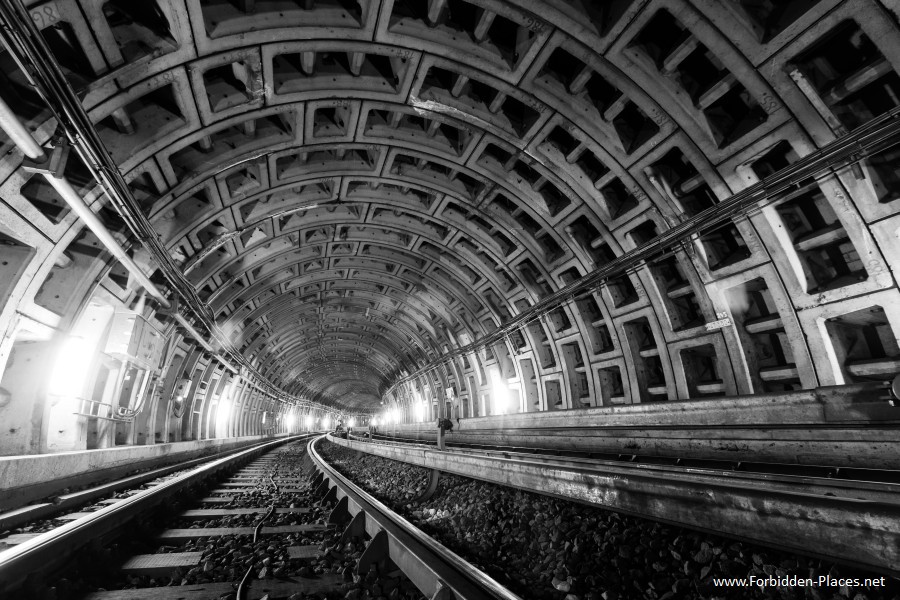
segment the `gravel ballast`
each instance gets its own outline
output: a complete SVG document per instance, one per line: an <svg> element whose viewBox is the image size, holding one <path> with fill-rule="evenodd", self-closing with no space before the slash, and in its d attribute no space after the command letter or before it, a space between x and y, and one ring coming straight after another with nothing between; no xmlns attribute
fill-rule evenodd
<svg viewBox="0 0 900 600"><path fill-rule="evenodd" d="M204 488L191 491L192 498L185 495L142 525L131 525L132 533L109 547L82 554L65 576L33 594L34 598L42 600L74 600L91 591L231 583L233 590L249 568L251 574L248 583L252 589L263 582L283 582L292 591L289 595L267 596L271 600L425 600L421 593L401 571L380 572L374 568L359 576L356 572L359 559L367 545L362 538L343 542L340 527L317 531L264 535L255 543L249 535L210 536L162 545L155 543L156 535L166 528L254 527L262 513L185 519L177 515L195 502L197 497L213 497L219 486L210 481ZM321 504L310 488L307 472L303 467L305 444L286 447L269 454L271 461L258 463L259 476L244 475L251 491L231 496L230 503L209 503L202 508L228 509L241 508L304 508L303 512L274 513L265 522L265 526L292 525L325 525L333 504ZM125 573L114 568L127 557L137 554L166 554L183 552L201 552L199 563L194 567L173 569L164 575L151 576ZM290 558L289 547L314 547L314 557ZM211 596L210 600L236 600L236 593ZM331 591L311 592L316 582Z"/></svg>
<svg viewBox="0 0 900 600"><path fill-rule="evenodd" d="M714 578L813 578L880 577L827 562L545 496L442 473L436 494L426 502L410 504L424 489L428 474L426 469L350 450L329 442L320 442L316 449L342 473L417 525L527 600L611 600L631 598L662 600L689 598L761 598L857 600L899 599L900 589L897 580L885 578L886 588L777 586L740 588L715 585Z"/></svg>

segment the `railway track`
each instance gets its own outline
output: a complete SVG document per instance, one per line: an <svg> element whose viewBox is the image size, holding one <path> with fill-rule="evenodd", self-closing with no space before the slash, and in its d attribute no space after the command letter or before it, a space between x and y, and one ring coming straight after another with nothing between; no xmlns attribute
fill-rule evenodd
<svg viewBox="0 0 900 600"><path fill-rule="evenodd" d="M386 597L393 599L517 599L514 594L430 538L332 469L305 438L282 446L284 441L267 443L146 484L140 490L0 551L0 596L28 598L82 598L86 600L267 599Z"/></svg>
<svg viewBox="0 0 900 600"><path fill-rule="evenodd" d="M357 437L349 440L333 439L335 443L386 458L475 479L564 498L662 522L757 543L895 577L900 575L900 479L896 471L824 468L779 469L767 464L681 461L676 458L588 455L582 452L550 452L545 449L513 448L449 442L446 450L439 450L434 444L415 440L386 439L370 441Z"/></svg>
<svg viewBox="0 0 900 600"><path fill-rule="evenodd" d="M885 469L866 469L855 467L841 467L830 465L793 464L770 462L713 458L700 458L692 456L670 456L643 454L596 452L538 447L499 445L454 440L451 433L445 443L447 448L464 452L468 451L503 456L519 456L552 457L577 460L589 460L593 462L620 463L652 467L669 467L699 469L711 469L761 475L778 475L823 478L845 481L900 484L900 471ZM437 441L401 436L377 434L372 439L384 442L419 445L426 447L437 448ZM352 438L358 441L369 441L364 437L355 434Z"/></svg>

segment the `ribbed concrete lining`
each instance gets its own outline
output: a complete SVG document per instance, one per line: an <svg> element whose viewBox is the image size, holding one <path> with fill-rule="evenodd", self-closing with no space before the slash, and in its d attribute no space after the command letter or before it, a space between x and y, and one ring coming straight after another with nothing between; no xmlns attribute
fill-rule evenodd
<svg viewBox="0 0 900 600"><path fill-rule="evenodd" d="M262 3L245 12L238 3L158 0L160 15L119 15L140 31L146 54L133 58L97 2L57 2L84 57L85 105L164 241L237 345L269 376L301 396L359 407L376 408L387 385L398 375L489 332L551 291L829 141L884 109L855 72L842 72L829 53L831 46L868 65L865 81L887 86L900 58L897 27L887 4L874 0L823 1L779 18L749 5L681 2L548 3L535 0L323 3L272 12ZM897 183L875 160L856 173L839 173L783 202L600 289L590 299L561 308L480 355L455 362L414 386L436 398L452 387L455 417L497 412L491 380L498 376L515 391L522 411L785 391L883 377L897 366L900 299L891 271L897 267ZM62 323L74 316L97 280L126 298L121 278L84 252L77 224L21 172L16 154L2 159L4 210L19 247L36 251L18 260L0 330L9 328L15 311ZM821 88L815 70L827 62L837 71L832 88ZM41 141L48 137L47 115L30 116ZM63 251L75 259L69 272L58 267Z"/></svg>

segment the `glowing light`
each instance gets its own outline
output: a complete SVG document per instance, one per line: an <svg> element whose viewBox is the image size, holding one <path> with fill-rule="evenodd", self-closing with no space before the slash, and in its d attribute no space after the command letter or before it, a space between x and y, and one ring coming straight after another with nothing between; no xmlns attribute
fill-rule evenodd
<svg viewBox="0 0 900 600"><path fill-rule="evenodd" d="M293 413L289 413L285 416L284 421L286 429L290 431L293 428L295 420L295 416Z"/></svg>
<svg viewBox="0 0 900 600"><path fill-rule="evenodd" d="M378 419L377 417L373 417L370 422L373 427L377 426L378 424Z"/></svg>
<svg viewBox="0 0 900 600"><path fill-rule="evenodd" d="M305 419L305 425L307 430L311 430L314 424L314 417L311 415L307 415Z"/></svg>
<svg viewBox="0 0 900 600"><path fill-rule="evenodd" d="M326 430L329 428L330 424L330 417L326 414L322 419L322 428Z"/></svg>
<svg viewBox="0 0 900 600"><path fill-rule="evenodd" d="M226 437L228 434L226 428L231 409L231 399L234 389L233 382L230 382L219 399L216 409L216 437Z"/></svg>
<svg viewBox="0 0 900 600"><path fill-rule="evenodd" d="M353 428L351 427L355 427L356 423L356 419L353 417L351 417L348 422L348 427Z"/></svg>
<svg viewBox="0 0 900 600"><path fill-rule="evenodd" d="M423 401L420 401L415 404L415 408L416 420L420 422L425 421L425 414L426 406Z"/></svg>
<svg viewBox="0 0 900 600"><path fill-rule="evenodd" d="M492 385L492 391L495 409L495 413L502 413L510 409L511 396L506 384L498 372L495 371L491 373Z"/></svg>
<svg viewBox="0 0 900 600"><path fill-rule="evenodd" d="M63 344L57 357L56 363L49 384L48 392L55 395L76 398L81 396L89 372L89 368L94 357L94 347L89 341L79 337L69 337Z"/></svg>

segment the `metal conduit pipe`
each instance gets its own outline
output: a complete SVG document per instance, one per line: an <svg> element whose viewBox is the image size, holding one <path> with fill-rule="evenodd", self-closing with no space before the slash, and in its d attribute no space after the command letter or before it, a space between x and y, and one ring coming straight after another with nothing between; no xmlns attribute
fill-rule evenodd
<svg viewBox="0 0 900 600"><path fill-rule="evenodd" d="M86 204L71 184L61 173L57 175L50 171L40 170L41 174L63 199L70 208L97 237L102 244L151 295L165 308L172 306L163 294L131 258L96 215ZM49 159L43 148L39 145L13 112L5 101L0 98L0 126L16 145L33 163L49 165Z"/></svg>
<svg viewBox="0 0 900 600"><path fill-rule="evenodd" d="M172 316L176 322L207 351L215 355L217 360L226 368L235 374L239 374L239 370L228 361L217 354L217 351L205 337L193 327L193 325L181 314L176 313Z"/></svg>
<svg viewBox="0 0 900 600"><path fill-rule="evenodd" d="M49 171L41 171L41 174L63 199L70 208L96 236L106 250L116 258L147 292L157 299L163 308L171 308L171 303L119 244L112 234L83 200L67 179L63 175L57 176ZM1 97L0 100L0 126L26 157L37 164L49 164L50 160L43 148L36 141ZM183 315L176 313L172 316L176 322L208 352L215 353L215 349L192 325ZM218 356L217 358L222 364L234 373L239 373L235 367Z"/></svg>
<svg viewBox="0 0 900 600"><path fill-rule="evenodd" d="M31 134L14 113L5 101L0 96L0 126L9 137L14 144L22 151L25 156L34 161L42 162L46 160L46 156L43 149L36 141Z"/></svg>
<svg viewBox="0 0 900 600"><path fill-rule="evenodd" d="M84 202L68 180L61 174L57 177L49 173L43 173L44 177L55 189L71 209L97 237L103 246L116 258L147 292L155 298L165 308L170 308L171 304L164 294L149 278L131 258L96 215Z"/></svg>

